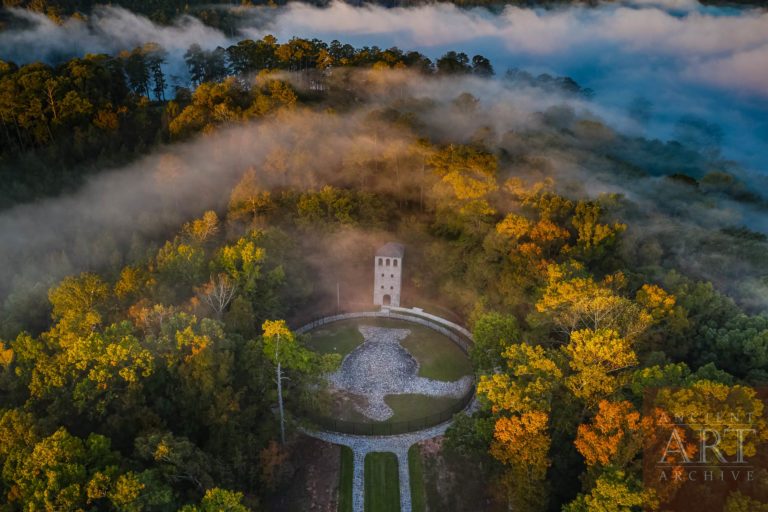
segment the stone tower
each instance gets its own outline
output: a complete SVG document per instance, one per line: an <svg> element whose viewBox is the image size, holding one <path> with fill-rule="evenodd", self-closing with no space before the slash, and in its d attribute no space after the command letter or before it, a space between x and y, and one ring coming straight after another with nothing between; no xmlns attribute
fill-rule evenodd
<svg viewBox="0 0 768 512"><path fill-rule="evenodd" d="M378 305L387 306L391 305L397 307L400 305L402 275L402 264L404 253L404 248L402 244L389 242L376 251L374 265L374 304Z"/></svg>

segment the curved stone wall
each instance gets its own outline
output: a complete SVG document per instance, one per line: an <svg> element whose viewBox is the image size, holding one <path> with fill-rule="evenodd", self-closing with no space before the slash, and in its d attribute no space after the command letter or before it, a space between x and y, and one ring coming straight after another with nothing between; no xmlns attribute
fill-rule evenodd
<svg viewBox="0 0 768 512"><path fill-rule="evenodd" d="M384 308L380 311L373 311L342 313L328 316L314 320L296 329L296 333L304 333L321 326L341 320L365 317L376 318L387 318L396 319L423 325L443 334L459 346L468 355L469 349L474 342L471 333L459 325L437 316L426 313L418 309L411 309L390 307Z"/></svg>

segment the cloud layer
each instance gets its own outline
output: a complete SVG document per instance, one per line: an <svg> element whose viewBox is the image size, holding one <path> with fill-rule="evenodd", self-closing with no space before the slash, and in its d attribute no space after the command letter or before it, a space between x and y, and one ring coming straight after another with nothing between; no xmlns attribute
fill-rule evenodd
<svg viewBox="0 0 768 512"><path fill-rule="evenodd" d="M569 76L598 93L595 100L604 109L614 109L613 120L620 118L636 98L643 97L652 104L649 120L640 127L618 123L620 128L663 140L673 138L679 117L692 115L723 127L723 151L726 156L743 162L760 173L768 174L765 162L768 155L768 27L768 11L704 7L692 0L637 0L588 8L531 9L509 6L496 15L484 9L462 9L450 4L433 4L410 8L356 7L336 1L325 9L297 2L278 9L263 7L237 9L241 19L238 32L231 38L185 15L170 26L157 26L148 19L119 8L98 8L86 23L73 19L59 26L41 15L18 10L11 12L28 20L28 30L0 32L0 59L22 63L36 60L53 61L90 52L117 53L152 40L170 51L168 70L174 84L187 84L183 53L193 42L209 48L231 44L243 38L257 38L274 33L282 42L294 37L336 39L359 46L374 45L420 51L435 59L450 49L488 56L500 75L511 66L535 72Z"/></svg>

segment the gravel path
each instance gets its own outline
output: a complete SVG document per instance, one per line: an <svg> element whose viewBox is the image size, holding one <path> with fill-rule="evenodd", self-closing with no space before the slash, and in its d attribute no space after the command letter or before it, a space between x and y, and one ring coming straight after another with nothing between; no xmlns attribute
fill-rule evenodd
<svg viewBox="0 0 768 512"><path fill-rule="evenodd" d="M468 375L456 381L446 382L418 377L419 364L399 342L410 334L410 330L367 326L357 327L365 340L345 357L339 370L328 377L329 383L335 387L368 398L368 407L359 410L362 414L376 421L385 421L393 415L393 410L384 402L385 395L396 394L421 394L430 396L461 397L472 384L472 377Z"/></svg>
<svg viewBox="0 0 768 512"><path fill-rule="evenodd" d="M409 470L408 465L408 450L414 444L424 440L443 435L451 422L449 421L431 428L400 435L375 437L371 436L359 436L323 431L303 431L308 435L327 442L351 447L354 454L353 483L353 512L364 512L364 460L366 455L371 452L392 452L397 456L398 462L401 512L412 512Z"/></svg>

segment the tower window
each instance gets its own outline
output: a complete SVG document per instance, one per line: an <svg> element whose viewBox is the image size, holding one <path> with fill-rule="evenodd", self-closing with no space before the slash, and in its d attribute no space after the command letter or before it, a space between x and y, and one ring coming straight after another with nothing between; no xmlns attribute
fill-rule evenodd
<svg viewBox="0 0 768 512"><path fill-rule="evenodd" d="M389 276L392 278L395 276L392 274Z"/></svg>
<svg viewBox="0 0 768 512"><path fill-rule="evenodd" d="M382 291L384 288L383 284L381 287Z"/></svg>
<svg viewBox="0 0 768 512"><path fill-rule="evenodd" d="M381 276L382 278L386 275L382 273Z"/></svg>
<svg viewBox="0 0 768 512"><path fill-rule="evenodd" d="M386 259L386 266L390 266L390 259Z"/></svg>
<svg viewBox="0 0 768 512"><path fill-rule="evenodd" d="M398 262L395 258L395 260L393 260L393 266L396 267L398 266Z"/></svg>
<svg viewBox="0 0 768 512"><path fill-rule="evenodd" d="M393 290L393 286L390 286L390 289Z"/></svg>
<svg viewBox="0 0 768 512"><path fill-rule="evenodd" d="M381 258L379 258L378 263L379 266L382 266L383 264L383 259Z"/></svg>

